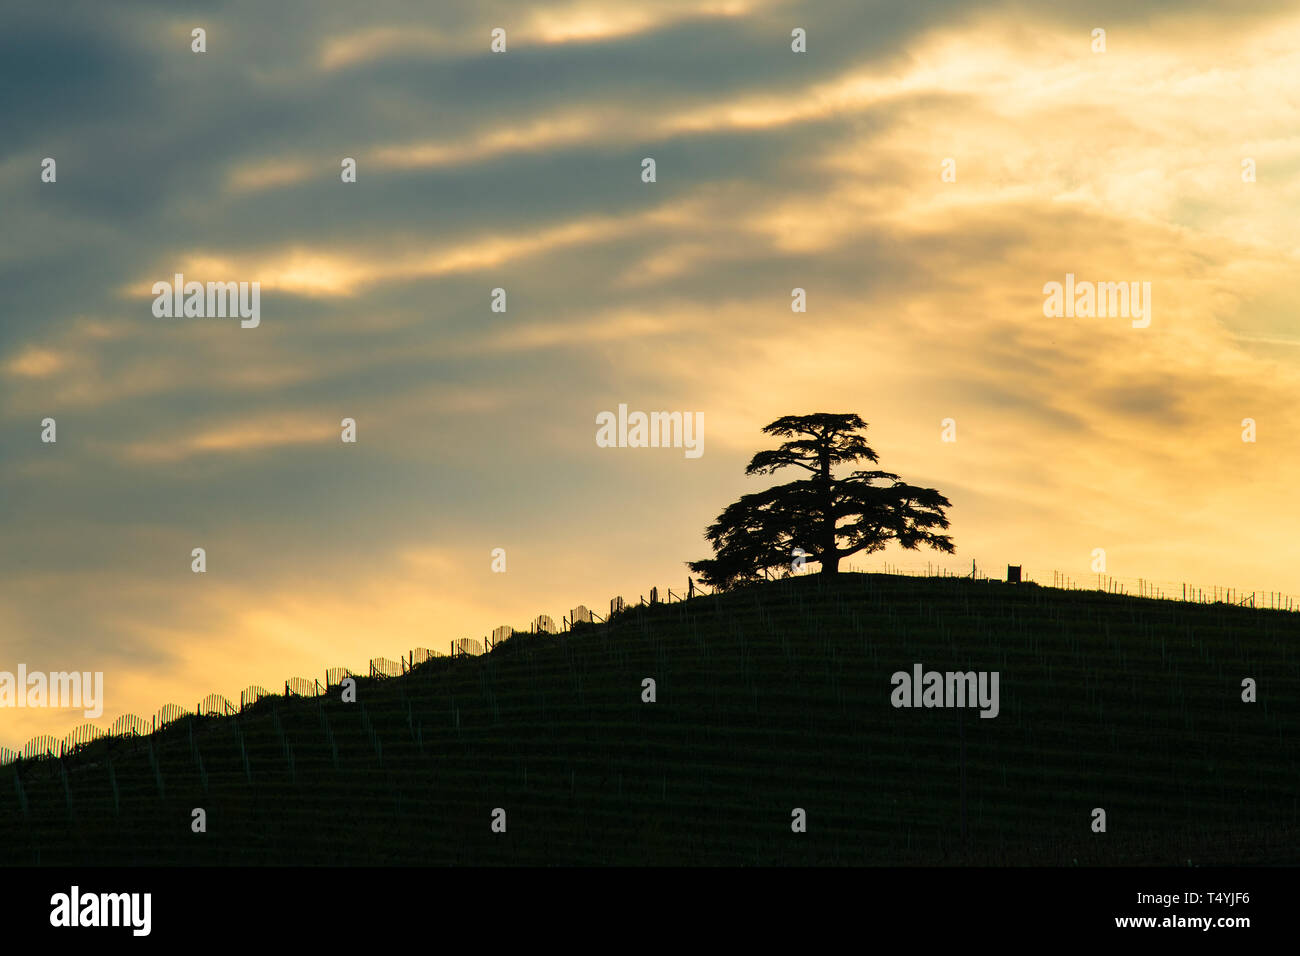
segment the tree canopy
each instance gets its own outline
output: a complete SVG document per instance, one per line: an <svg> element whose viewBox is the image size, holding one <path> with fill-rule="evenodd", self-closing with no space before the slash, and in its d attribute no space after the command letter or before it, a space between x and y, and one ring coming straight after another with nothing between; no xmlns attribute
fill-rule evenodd
<svg viewBox="0 0 1300 956"><path fill-rule="evenodd" d="M842 558L881 550L892 541L909 550L925 545L948 554L956 551L949 536L940 532L950 526L944 510L952 503L935 489L910 485L891 472L857 469L837 478L834 467L861 462L878 464L878 456L861 434L868 426L857 414L815 413L810 415L782 417L761 429L767 434L786 439L778 448L757 452L745 470L747 475L768 475L787 467L803 468L809 476L744 496L724 510L706 532L716 556L687 564L708 586L725 589L762 579L775 569L790 570L800 548L806 560L819 562L822 575L837 575Z"/></svg>

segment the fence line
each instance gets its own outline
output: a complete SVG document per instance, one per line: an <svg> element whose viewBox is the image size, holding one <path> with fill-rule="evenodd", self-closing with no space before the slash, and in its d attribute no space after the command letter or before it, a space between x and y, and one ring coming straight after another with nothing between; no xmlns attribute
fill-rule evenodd
<svg viewBox="0 0 1300 956"><path fill-rule="evenodd" d="M1187 582L1116 576L1103 573L1068 573L1053 569L1029 569L1022 566L1007 566L1020 568L1021 582L1067 590L1099 591L1111 594L1204 604L1219 603L1261 609L1300 611L1300 596L1278 591L1258 591L1222 585L1200 586ZM901 565L883 562L884 573L902 576L960 578L988 581L1005 580L989 575L973 561L971 570L956 570L927 561L923 571L920 564ZM845 570L868 570L850 564Z"/></svg>
<svg viewBox="0 0 1300 956"><path fill-rule="evenodd" d="M400 676L404 671L403 665L382 657L373 659L370 661L370 676L384 678Z"/></svg>
<svg viewBox="0 0 1300 956"><path fill-rule="evenodd" d="M241 691L240 706L241 711L252 705L262 698L273 696L270 691L257 685L251 685L242 691Z"/></svg>
<svg viewBox="0 0 1300 956"><path fill-rule="evenodd" d="M241 692L238 708L221 694L213 693L203 698L192 711L178 704L168 703L147 721L131 713L118 717L108 730L89 724L82 725L62 739L46 734L31 738L20 752L0 746L0 767L21 759L60 758L71 754L79 747L99 739L147 736L181 719L209 715L227 716L240 713L264 698L275 696L271 691L258 685L250 685ZM339 687L344 679L360 676L344 666L325 669L325 681L292 676L284 681L284 697L318 697ZM444 657L440 652L421 647L413 649L398 662L382 657L370 659L369 676L376 679L386 679L399 676L430 660ZM569 631L577 623L606 623L610 618L601 618L580 604L564 617L562 626L558 626L552 617L542 613L533 620L527 633L553 635ZM501 625L481 641L473 638L459 638L450 642L450 657L479 656L518 633L511 625ZM630 607L621 596L611 600L611 616ZM704 594L688 578L688 592ZM658 588L651 588L651 603L658 603ZM669 603L674 596L670 588Z"/></svg>
<svg viewBox="0 0 1300 956"><path fill-rule="evenodd" d="M1226 586L1194 587L1186 583L1111 576L1103 573L1074 576L1057 570L1035 569L1033 576L1020 565L1020 582L1047 586L1048 573L1054 588L1207 604L1220 604L1300 612L1300 597L1280 592L1241 590ZM130 713L118 717L107 731L92 724L83 724L61 739L45 733L31 738L20 752L0 746L0 766L41 757L63 757L98 739L148 736L178 720L189 717L213 715L226 716L243 712L264 698L275 696L272 692L255 684L241 691L239 707L215 692L202 699L192 712L177 704L166 704L149 721ZM534 635L554 635L571 632L577 624L605 623L635 607L684 602L710 593L689 578L685 594L677 594L669 587L662 596L656 585L634 605L617 595L609 600L609 615L603 618L581 604L571 610L559 627L549 615L539 614L522 633L509 625L499 626L481 641L469 637L450 641L450 658L482 655L519 633ZM907 566L883 562L883 573L901 576L996 581L973 561L968 572L927 562L923 571L918 563ZM317 697L339 688L345 679L361 676L344 667L326 668L325 681L296 677L285 680L284 696ZM381 657L370 660L369 677L382 680L399 676L443 654L426 648L414 648L398 662ZM843 570L882 573L846 563ZM787 572L777 577L804 576Z"/></svg>

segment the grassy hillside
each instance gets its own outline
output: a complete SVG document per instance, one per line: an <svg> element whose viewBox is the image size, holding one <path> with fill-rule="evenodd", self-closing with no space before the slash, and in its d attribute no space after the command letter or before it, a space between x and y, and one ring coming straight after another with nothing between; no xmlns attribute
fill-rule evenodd
<svg viewBox="0 0 1300 956"><path fill-rule="evenodd" d="M359 681L359 700L270 698L236 717L181 720L150 738L95 742L73 757L0 769L0 863L514 864L1178 864L1298 862L1300 843L1300 614L961 580L846 574L833 588L810 576L679 604L632 609L611 622L556 636L517 635L481 658L435 659L396 679ZM976 710L893 708L890 675L919 662L927 669L1000 671L1000 715L982 720ZM191 833L193 807L207 809L208 833ZM1240 701L1245 676L1258 681L1259 703ZM1107 833L1090 832L1092 808L1107 810ZM790 832L794 807L807 811L808 833ZM507 810L507 833L489 829L495 807ZM642 703L641 681L657 681L657 703ZM963 748L966 836L961 833Z"/></svg>

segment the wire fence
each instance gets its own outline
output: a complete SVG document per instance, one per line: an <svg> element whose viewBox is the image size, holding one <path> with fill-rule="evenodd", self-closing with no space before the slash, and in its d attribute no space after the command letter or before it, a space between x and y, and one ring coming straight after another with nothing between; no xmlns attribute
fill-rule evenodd
<svg viewBox="0 0 1300 956"><path fill-rule="evenodd" d="M884 563L874 569L847 562L841 570L929 578L963 578L975 581L1016 580L1021 583L1065 589L1207 604L1223 604L1294 612L1300 609L1300 596L1280 592L1252 590L1099 574L1074 575L1052 569L1027 569L1022 566L1007 566L1006 577L992 577L973 560L969 570L930 562L907 564ZM370 659L368 674L362 675L343 667L326 668L323 680L289 677L284 684L284 697L317 697L339 688L347 678L389 679L400 676L435 658L477 656L488 652L517 634L552 635L571 632L578 625L605 623L632 608L682 602L711 592L689 578L682 594L653 587L634 604L620 595L610 598L608 616L602 617L581 604L569 611L558 626L550 615L539 614L524 632L503 624L482 639L460 638L451 641L448 655L419 646L396 662L382 657ZM148 720L130 713L121 716L107 729L84 723L61 739L47 734L32 737L20 751L0 746L0 767L21 759L62 758L92 742L106 738L132 738L148 736L183 718L242 714L263 698L280 696L265 688L252 684L241 692L238 708L221 694L211 693L199 701L193 710L169 702ZM775 577L803 576L792 569ZM814 568L801 573L814 574Z"/></svg>
<svg viewBox="0 0 1300 956"><path fill-rule="evenodd" d="M879 573L918 577L962 578L980 581L1011 580L1066 590L1095 591L1119 595L1204 604L1221 604L1286 611L1300 611L1300 595L1279 591L1255 590L1233 586L1110 575L1105 573L1086 573L1066 572L1055 569L1032 569L1017 565L1006 565L1006 576L993 576L975 560L968 568L941 565L933 562L905 564L883 562L880 567L870 568L855 564L845 565L843 570Z"/></svg>
<svg viewBox="0 0 1300 956"><path fill-rule="evenodd" d="M46 734L35 736L19 751L0 746L0 767L21 759L62 758L98 739L146 737L181 719L214 715L227 716L242 713L264 698L280 695L256 684L241 690L238 706L220 694L212 693L200 700L193 709L172 703L166 705L149 719L130 714L122 715L107 729L86 723L62 738ZM560 625L548 614L539 614L524 632L507 624L500 626L482 639L460 638L451 641L448 655L420 646L397 661L381 657L370 659L367 677L374 679L387 679L400 676L435 658L475 656L482 655L518 633L553 635L570 631L574 624L603 623L609 621L580 604L563 617ZM290 677L284 681L283 697L317 697L341 687L345 679L364 676L345 667L330 667L324 671L324 681L302 677ZM675 594L670 588L663 600L655 587L634 606L619 596L610 600L610 616L632 607L684 599L705 592L688 579L687 594Z"/></svg>

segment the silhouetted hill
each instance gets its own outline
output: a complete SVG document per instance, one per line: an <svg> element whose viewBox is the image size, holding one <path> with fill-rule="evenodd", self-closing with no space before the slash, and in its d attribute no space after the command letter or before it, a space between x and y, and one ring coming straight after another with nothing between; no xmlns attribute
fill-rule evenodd
<svg viewBox="0 0 1300 956"><path fill-rule="evenodd" d="M964 580L845 574L834 586L809 576L683 603L630 609L611 621L557 636L516 635L483 657L429 660L401 678L359 681L358 704L328 698L267 698L237 717L186 718L149 738L96 742L72 757L0 769L0 860L7 863L436 864L1133 864L1297 862L1300 614ZM892 673L924 669L999 671L999 715L985 720L974 710L891 707ZM194 807L207 810L207 834L190 832ZM1241 681L1257 680L1259 703L1242 703ZM807 833L791 833L792 809L807 811ZM492 810L506 810L507 833L491 832ZM1089 830L1097 806L1107 812L1107 833ZM642 679L657 683L657 703L642 703ZM963 748L967 837L962 838Z"/></svg>

